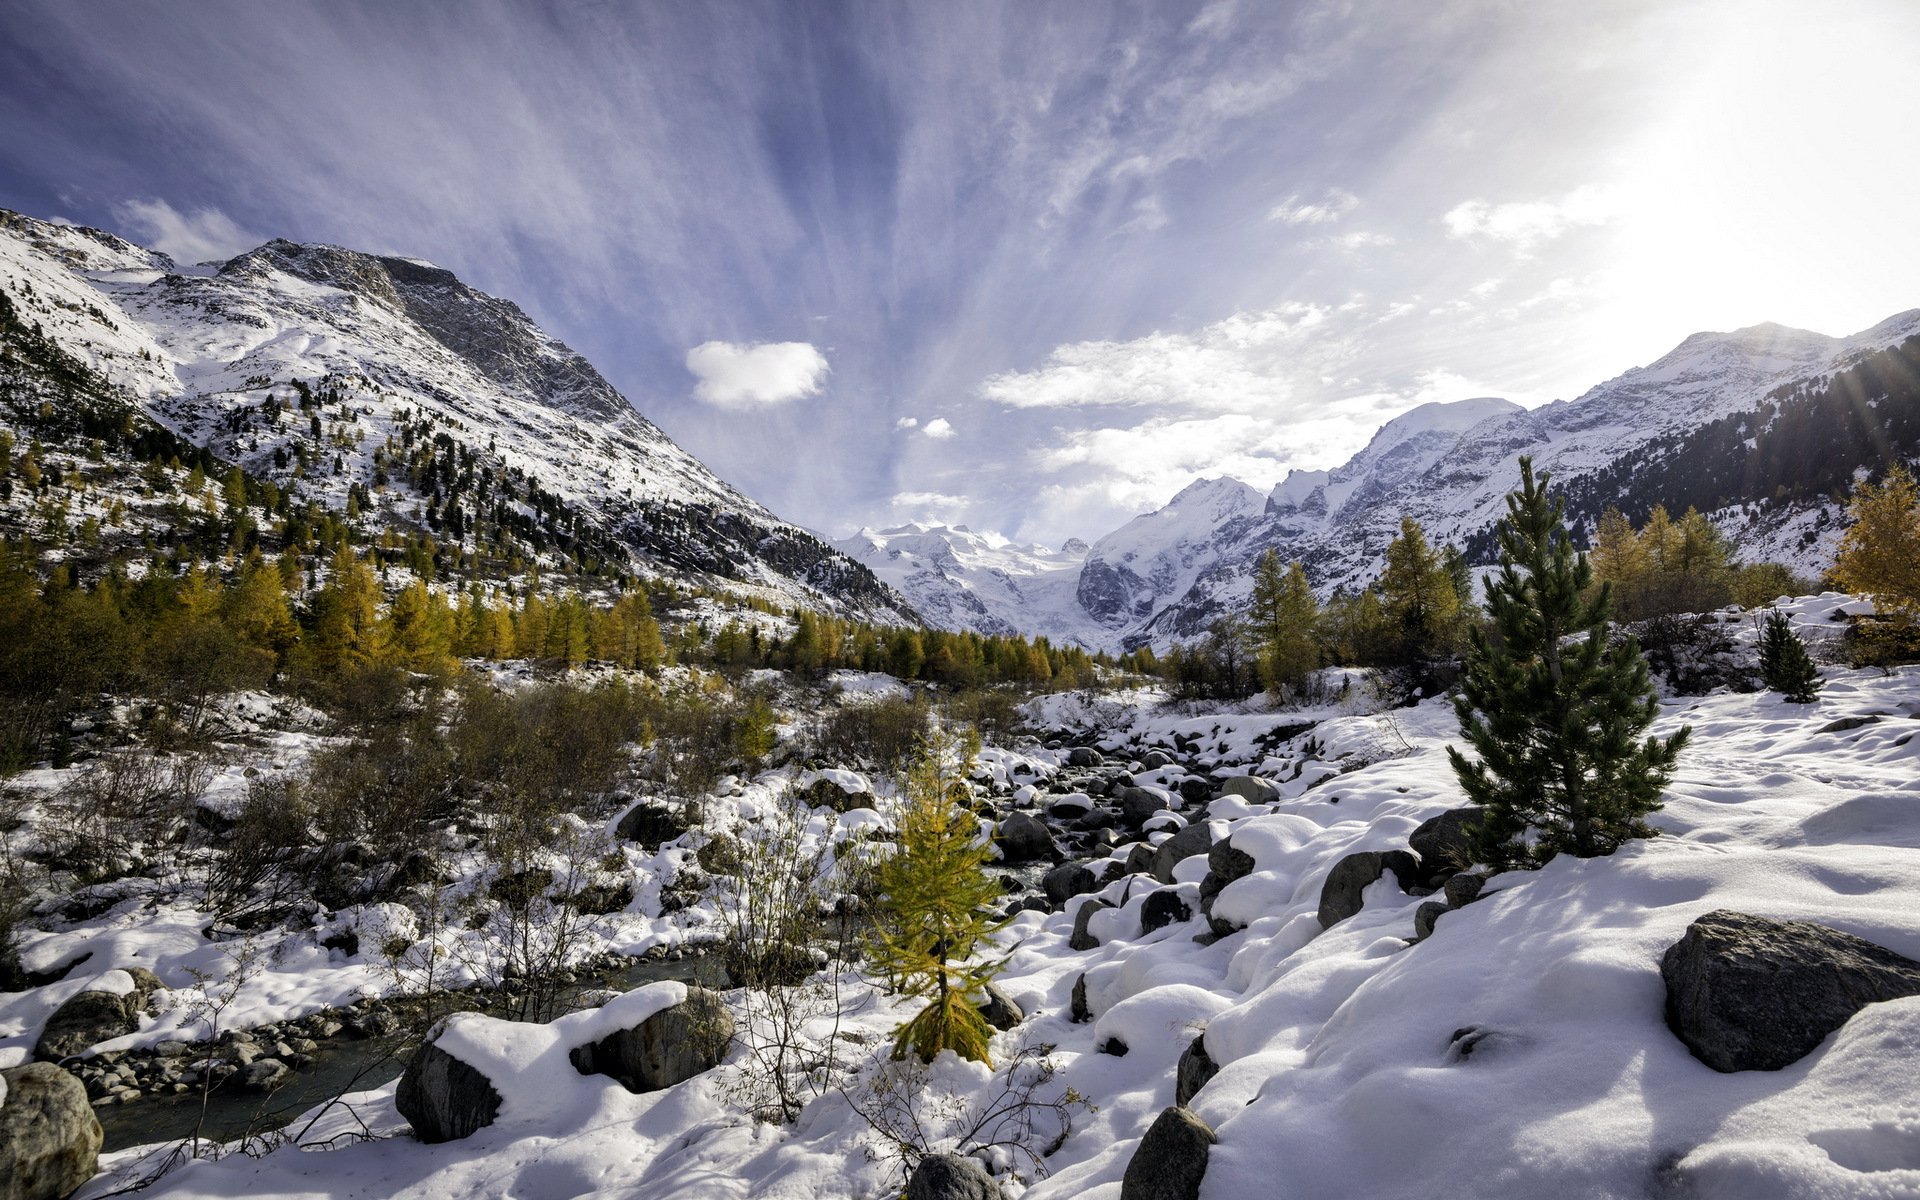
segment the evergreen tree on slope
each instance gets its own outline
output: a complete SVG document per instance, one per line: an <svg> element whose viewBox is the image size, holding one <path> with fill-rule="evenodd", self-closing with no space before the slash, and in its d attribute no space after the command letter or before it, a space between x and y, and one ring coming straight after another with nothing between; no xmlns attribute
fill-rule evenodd
<svg viewBox="0 0 1920 1200"><path fill-rule="evenodd" d="M1640 739L1658 711L1643 655L1631 638L1609 649L1611 591L1605 584L1586 596L1593 575L1584 555L1576 553L1562 520L1562 504L1547 495L1548 475L1535 476L1530 458L1521 458L1522 490L1508 496L1509 513L1499 526L1500 570L1486 586L1492 637L1476 630L1456 710L1475 761L1450 746L1449 758L1469 798L1488 810L1476 833L1476 857L1498 867L1537 866L1563 850L1584 858L1610 853L1629 838L1652 835L1643 818L1660 807L1660 795L1691 728L1668 737Z"/></svg>
<svg viewBox="0 0 1920 1200"><path fill-rule="evenodd" d="M1770 690L1780 692L1790 703L1813 703L1822 684L1818 671L1799 636L1793 631L1785 614L1776 610L1769 615L1763 625L1760 646L1760 664L1763 681Z"/></svg>

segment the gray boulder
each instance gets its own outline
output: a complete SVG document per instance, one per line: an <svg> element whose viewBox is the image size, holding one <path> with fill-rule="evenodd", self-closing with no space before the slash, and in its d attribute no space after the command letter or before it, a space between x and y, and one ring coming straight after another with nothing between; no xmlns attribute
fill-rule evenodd
<svg viewBox="0 0 1920 1200"><path fill-rule="evenodd" d="M1461 908L1471 903L1479 897L1486 882L1486 877L1475 873L1462 872L1448 879L1443 886L1442 890L1448 904L1451 908Z"/></svg>
<svg viewBox="0 0 1920 1200"><path fill-rule="evenodd" d="M242 1086L252 1091L266 1093L274 1091L293 1077L293 1070L284 1062L275 1058L262 1058L248 1064L239 1072L239 1080Z"/></svg>
<svg viewBox="0 0 1920 1200"><path fill-rule="evenodd" d="M1451 810L1428 820L1415 829L1409 837L1409 844L1413 853L1419 857L1423 873L1429 878L1449 876L1465 870L1474 863L1469 828L1484 820L1485 808L1470 805Z"/></svg>
<svg viewBox="0 0 1920 1200"><path fill-rule="evenodd" d="M416 1051L402 1075L395 1096L396 1107L421 1142L438 1143L464 1138L495 1121L502 1098L483 1073L428 1041Z"/></svg>
<svg viewBox="0 0 1920 1200"><path fill-rule="evenodd" d="M1152 868L1155 847L1150 842L1139 842L1132 845L1123 864L1123 873L1128 874L1149 873Z"/></svg>
<svg viewBox="0 0 1920 1200"><path fill-rule="evenodd" d="M1193 916L1192 909L1177 887L1165 887L1148 894L1141 911L1142 935L1148 934L1171 924L1188 920Z"/></svg>
<svg viewBox="0 0 1920 1200"><path fill-rule="evenodd" d="M157 977L144 968L131 968L126 972L134 979L134 991L124 995L103 991L82 991L61 1004L49 1018L35 1046L34 1056L37 1061L57 1061L83 1052L100 1042L136 1032L140 1013L144 1011L150 997L161 985Z"/></svg>
<svg viewBox="0 0 1920 1200"><path fill-rule="evenodd" d="M1811 922L1777 920L1719 909L1696 919L1662 958L1661 973L1666 986L1666 1018L1671 1029L1701 1061L1721 1072L1780 1069L1802 1058L1867 1004L1920 994L1920 963L1864 939Z"/></svg>
<svg viewBox="0 0 1920 1200"><path fill-rule="evenodd" d="M1216 918L1213 912L1214 901L1228 885L1252 873L1256 865L1251 856L1232 847L1230 838L1213 843L1208 852L1209 871L1201 882L1198 896L1201 911L1208 921L1212 933L1217 937L1227 937L1241 927L1232 922Z"/></svg>
<svg viewBox="0 0 1920 1200"><path fill-rule="evenodd" d="M1361 911L1363 891L1379 879L1386 869L1385 854L1376 850L1347 855L1335 864L1324 883L1317 914L1322 928L1327 928Z"/></svg>
<svg viewBox="0 0 1920 1200"><path fill-rule="evenodd" d="M1224 797L1229 796L1238 797L1252 803L1271 803L1281 799L1280 789L1270 781L1252 776L1235 776L1227 780L1220 786L1219 794Z"/></svg>
<svg viewBox="0 0 1920 1200"><path fill-rule="evenodd" d="M1438 919L1451 909L1448 904L1442 901L1427 901L1419 906L1415 913L1414 926L1415 940L1424 940L1433 934Z"/></svg>
<svg viewBox="0 0 1920 1200"><path fill-rule="evenodd" d="M1155 847L1151 870L1156 879L1165 885L1174 882L1173 870L1175 865L1187 858L1208 853L1212 844L1212 836L1207 822L1201 821L1187 826Z"/></svg>
<svg viewBox="0 0 1920 1200"><path fill-rule="evenodd" d="M1176 1105L1183 1107L1217 1074L1219 1067L1210 1057L1204 1045L1204 1031L1190 1042L1178 1062L1176 1069Z"/></svg>
<svg viewBox="0 0 1920 1200"><path fill-rule="evenodd" d="M1142 758L1141 763L1143 770L1150 771L1159 770L1171 765L1173 761L1172 757L1163 751L1153 749Z"/></svg>
<svg viewBox="0 0 1920 1200"><path fill-rule="evenodd" d="M1091 1020L1092 1015L1088 998L1085 973L1081 972L1076 978L1071 993L1069 1010L1070 1022L1078 1024Z"/></svg>
<svg viewBox="0 0 1920 1200"><path fill-rule="evenodd" d="M1052 869L1043 876L1042 887L1049 899L1056 905L1063 905L1073 897L1098 890L1101 885L1099 878L1089 866L1083 863L1070 863Z"/></svg>
<svg viewBox="0 0 1920 1200"><path fill-rule="evenodd" d="M905 1200L1001 1200L1003 1194L997 1184L976 1159L953 1154L934 1154L923 1157L908 1180Z"/></svg>
<svg viewBox="0 0 1920 1200"><path fill-rule="evenodd" d="M1218 1140L1211 1127L1185 1107L1175 1106L1162 1110L1136 1149L1124 1172L1120 1200L1197 1200L1211 1149Z"/></svg>
<svg viewBox="0 0 1920 1200"><path fill-rule="evenodd" d="M61 1200L94 1176L104 1133L80 1081L52 1063L40 1062L0 1071L5 1083L5 1100L0 1105L0 1200Z"/></svg>
<svg viewBox="0 0 1920 1200"><path fill-rule="evenodd" d="M1104 765L1104 757L1099 751L1091 747L1077 746L1069 751L1067 761L1069 766L1085 768L1096 768Z"/></svg>
<svg viewBox="0 0 1920 1200"><path fill-rule="evenodd" d="M1157 813L1167 807L1166 802L1156 793L1140 787L1127 787L1120 790L1115 798L1118 803L1121 817L1134 829L1138 829Z"/></svg>
<svg viewBox="0 0 1920 1200"><path fill-rule="evenodd" d="M633 1027L616 1031L601 1039L572 1049L569 1058L579 1073L608 1075L631 1092L642 1093L668 1088L720 1064L734 1036L734 1023L722 998L705 988L689 987L686 1000L652 1015Z"/></svg>
<svg viewBox="0 0 1920 1200"><path fill-rule="evenodd" d="M1101 899L1095 899L1086 902L1080 906L1075 915L1074 927L1069 939L1069 948L1076 951L1084 951L1097 948L1100 944L1099 940L1090 933L1089 924L1092 918L1097 912L1114 907L1111 903Z"/></svg>
<svg viewBox="0 0 1920 1200"><path fill-rule="evenodd" d="M1026 813L1014 812L1000 822L995 834L995 841L999 844L1004 861L1011 863L1023 863L1053 858L1055 851L1050 832L1038 819Z"/></svg>
<svg viewBox="0 0 1920 1200"><path fill-rule="evenodd" d="M1178 790L1183 800L1188 804L1203 804L1213 799L1213 791L1211 783L1203 778L1191 776L1179 781Z"/></svg>
<svg viewBox="0 0 1920 1200"><path fill-rule="evenodd" d="M978 1009L991 1027L1002 1032L1012 1029L1025 1019L1024 1010L1002 990L996 985L990 983L985 986L985 1000L978 1005Z"/></svg>

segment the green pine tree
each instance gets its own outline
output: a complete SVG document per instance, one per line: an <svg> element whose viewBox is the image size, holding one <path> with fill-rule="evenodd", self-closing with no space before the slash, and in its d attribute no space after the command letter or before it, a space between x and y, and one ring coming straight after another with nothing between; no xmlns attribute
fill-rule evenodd
<svg viewBox="0 0 1920 1200"><path fill-rule="evenodd" d="M1769 614L1762 627L1760 647L1760 666L1765 687L1781 693L1790 703L1813 703L1822 685L1822 680L1801 639L1793 630L1785 614L1776 610Z"/></svg>
<svg viewBox="0 0 1920 1200"><path fill-rule="evenodd" d="M1254 644L1262 683L1275 694L1299 688L1319 663L1319 648L1315 634L1320 610L1299 562L1283 566L1275 550L1268 548L1256 565L1246 628Z"/></svg>
<svg viewBox="0 0 1920 1200"><path fill-rule="evenodd" d="M1547 494L1548 475L1534 476L1531 459L1521 457L1522 490L1507 497L1509 512L1498 527L1499 571L1486 588L1494 635L1475 630L1463 685L1454 705L1475 761L1449 746L1449 758L1469 798L1488 810L1476 832L1476 856L1498 867L1537 866L1563 850L1584 858L1610 853L1629 838L1653 835L1643 818L1660 807L1662 790L1692 729L1664 738L1637 740L1653 722L1658 704L1644 660L1634 639L1609 647L1611 588L1604 584L1588 593L1593 574L1584 554L1576 553L1562 519L1562 503Z"/></svg>
<svg viewBox="0 0 1920 1200"><path fill-rule="evenodd" d="M988 1062L991 1028L978 1008L986 986L1004 965L1004 959L975 960L985 941L1005 923L994 920L989 907L1004 896L1000 887L983 869L991 854L965 801L973 748L951 733L935 729L926 736L905 780L904 803L896 824L897 852L876 868L879 901L871 960L879 973L900 982L906 994L927 999L926 1007L896 1031L895 1058L911 1051L927 1062L946 1049L973 1061Z"/></svg>

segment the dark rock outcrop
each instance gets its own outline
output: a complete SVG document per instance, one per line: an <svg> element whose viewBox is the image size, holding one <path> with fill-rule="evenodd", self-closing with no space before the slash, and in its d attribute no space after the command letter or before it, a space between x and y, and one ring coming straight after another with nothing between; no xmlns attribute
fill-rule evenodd
<svg viewBox="0 0 1920 1200"><path fill-rule="evenodd" d="M1198 821L1185 827L1155 847L1151 871L1162 884L1174 883L1173 869L1176 864L1187 858L1208 853L1212 843L1211 830L1206 822Z"/></svg>
<svg viewBox="0 0 1920 1200"><path fill-rule="evenodd" d="M1042 887L1050 901L1057 905L1063 905L1069 900L1076 896L1096 891L1102 886L1099 878L1089 866L1083 863L1069 863L1052 869L1042 878Z"/></svg>
<svg viewBox="0 0 1920 1200"><path fill-rule="evenodd" d="M1000 847L1004 862L1015 864L1051 859L1056 853L1050 832L1037 818L1025 813L1015 812L1002 819L993 838Z"/></svg>
<svg viewBox="0 0 1920 1200"><path fill-rule="evenodd" d="M1219 1067L1210 1057L1204 1046L1204 1031L1190 1042L1178 1062L1176 1069L1176 1084L1175 1095L1176 1105L1183 1107L1217 1074Z"/></svg>
<svg viewBox="0 0 1920 1200"><path fill-rule="evenodd" d="M650 850L657 850L660 845L681 835L686 828L678 814L666 806L646 800L637 805L621 817L615 828L616 836L622 840L634 842Z"/></svg>
<svg viewBox="0 0 1920 1200"><path fill-rule="evenodd" d="M690 986L684 1001L655 1013L632 1028L623 1029L570 1051L570 1059L580 1074L601 1074L613 1078L629 1091L643 1093L670 1087L710 1069L722 1061L733 1038L734 1023L724 1002L714 991Z"/></svg>
<svg viewBox="0 0 1920 1200"><path fill-rule="evenodd" d="M1775 1070L1797 1062L1867 1004L1920 994L1920 963L1858 937L1811 922L1778 920L1719 909L1696 919L1662 958L1661 971L1666 987L1666 1018L1671 1029L1701 1061L1719 1071Z"/></svg>
<svg viewBox="0 0 1920 1200"><path fill-rule="evenodd" d="M1141 911L1142 935L1148 934L1168 925L1192 919L1193 911L1179 889L1174 887L1165 887L1148 894Z"/></svg>
<svg viewBox="0 0 1920 1200"><path fill-rule="evenodd" d="M1004 1032L1017 1026L1025 1017L1024 1010L1002 990L994 984L988 984L985 989L985 1000L978 1005L979 1010L990 1026L998 1031Z"/></svg>
<svg viewBox="0 0 1920 1200"><path fill-rule="evenodd" d="M1115 907L1105 900L1095 899L1085 903L1076 911L1074 927L1069 939L1069 948L1076 951L1084 951L1097 948L1100 944L1099 940L1090 933L1089 923L1096 912Z"/></svg>
<svg viewBox="0 0 1920 1200"><path fill-rule="evenodd" d="M35 1046L34 1058L39 1061L57 1061L83 1052L100 1042L136 1032L140 1013L144 1011L151 995L161 987L159 979L145 968L131 968L126 971L133 978L134 990L125 994L103 991L81 991L61 1004L49 1018Z"/></svg>
<svg viewBox="0 0 1920 1200"><path fill-rule="evenodd" d="M1122 1200L1197 1200L1212 1146L1219 1141L1210 1126L1185 1107L1176 1106L1162 1110L1136 1149L1125 1170L1120 1195Z"/></svg>
<svg viewBox="0 0 1920 1200"><path fill-rule="evenodd" d="M1362 892L1378 880L1385 869L1382 852L1366 851L1348 855L1337 862L1329 873L1323 887L1317 913L1320 924L1325 929L1359 912L1362 907Z"/></svg>
<svg viewBox="0 0 1920 1200"><path fill-rule="evenodd" d="M396 1107L421 1142L438 1143L463 1138L494 1122L502 1099L486 1075L429 1041L416 1051L402 1075L395 1096Z"/></svg>
<svg viewBox="0 0 1920 1200"><path fill-rule="evenodd" d="M932 1154L921 1159L909 1179L906 1191L906 1200L1001 1200L1003 1194L994 1180L976 1159L953 1154Z"/></svg>

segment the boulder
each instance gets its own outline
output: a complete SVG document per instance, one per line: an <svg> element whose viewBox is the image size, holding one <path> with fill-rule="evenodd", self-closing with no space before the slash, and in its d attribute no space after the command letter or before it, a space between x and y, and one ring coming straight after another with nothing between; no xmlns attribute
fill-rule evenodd
<svg viewBox="0 0 1920 1200"><path fill-rule="evenodd" d="M1069 766L1084 768L1097 768L1103 766L1105 761L1103 755L1097 750L1091 747L1081 746L1075 746L1068 752L1067 762Z"/></svg>
<svg viewBox="0 0 1920 1200"><path fill-rule="evenodd" d="M1409 837L1410 849L1420 860L1423 874L1430 880L1459 873L1474 864L1474 860L1469 829L1484 819L1486 810L1480 806L1470 805L1448 811L1428 820L1415 829Z"/></svg>
<svg viewBox="0 0 1920 1200"><path fill-rule="evenodd" d="M438 1143L463 1138L492 1123L497 1115L502 1098L483 1073L428 1041L413 1055L401 1077L395 1096L396 1108L407 1121L421 1142Z"/></svg>
<svg viewBox="0 0 1920 1200"><path fill-rule="evenodd" d="M1160 770L1172 765L1173 758L1162 750L1152 750L1142 758L1141 763L1143 770L1150 771Z"/></svg>
<svg viewBox="0 0 1920 1200"><path fill-rule="evenodd" d="M1252 776L1236 776L1226 780L1220 787L1219 794L1224 797L1228 796L1239 797L1251 803L1271 803L1281 799L1280 789L1270 781Z"/></svg>
<svg viewBox="0 0 1920 1200"><path fill-rule="evenodd" d="M990 983L985 986L985 1000L978 1005L978 1009L989 1025L997 1031L1004 1032L1014 1028L1026 1018L1022 1008L996 985Z"/></svg>
<svg viewBox="0 0 1920 1200"><path fill-rule="evenodd" d="M998 824L994 837L1000 847L1004 861L1008 863L1023 863L1051 859L1055 852L1051 836L1045 825L1029 814L1017 812L1008 816Z"/></svg>
<svg viewBox="0 0 1920 1200"><path fill-rule="evenodd" d="M1150 842L1139 842L1132 845L1123 864L1123 873L1128 874L1149 873L1152 868L1155 847Z"/></svg>
<svg viewBox="0 0 1920 1200"><path fill-rule="evenodd" d="M1438 918L1451 910L1447 903L1440 901L1427 901L1419 906L1414 917L1414 928L1415 940L1424 940L1433 934Z"/></svg>
<svg viewBox="0 0 1920 1200"><path fill-rule="evenodd" d="M294 1071L284 1062L275 1058L262 1058L248 1064L239 1072L239 1083L248 1090L264 1093L272 1092L292 1078Z"/></svg>
<svg viewBox="0 0 1920 1200"><path fill-rule="evenodd" d="M1780 1069L1801 1059L1867 1004L1920 994L1920 963L1858 937L1811 922L1778 920L1719 909L1696 919L1662 958L1661 973L1666 986L1666 1018L1671 1029L1701 1061L1721 1072Z"/></svg>
<svg viewBox="0 0 1920 1200"><path fill-rule="evenodd" d="M1430 894L1432 889L1425 886L1426 874L1418 858L1408 851L1400 850L1389 850L1381 854L1381 864L1384 869L1392 873L1402 891L1412 895Z"/></svg>
<svg viewBox="0 0 1920 1200"><path fill-rule="evenodd" d="M1092 1019L1092 1015L1088 998L1086 977L1083 971L1076 978L1071 991L1069 1016L1072 1023L1084 1023Z"/></svg>
<svg viewBox="0 0 1920 1200"><path fill-rule="evenodd" d="M1092 801L1087 793L1083 792L1072 792L1057 796L1048 804L1047 813L1059 820L1066 821L1084 817L1092 811Z"/></svg>
<svg viewBox="0 0 1920 1200"><path fill-rule="evenodd" d="M1173 867L1184 859L1209 852L1212 842L1212 836L1207 822L1201 821L1187 826L1155 847L1151 871L1162 884L1174 882Z"/></svg>
<svg viewBox="0 0 1920 1200"><path fill-rule="evenodd" d="M161 989L159 979L145 968L130 968L126 972L133 980L133 990L124 994L105 990L81 991L61 1004L48 1019L34 1049L34 1058L39 1061L56 1061L82 1053L97 1043L136 1032L139 1018L153 992Z"/></svg>
<svg viewBox="0 0 1920 1200"><path fill-rule="evenodd" d="M1347 855L1338 861L1329 873L1322 889L1317 915L1323 930L1361 911L1363 890L1379 879L1385 869L1381 852L1367 851Z"/></svg>
<svg viewBox="0 0 1920 1200"><path fill-rule="evenodd" d="M657 850L660 845L679 836L686 828L676 813L664 805L648 801L637 805L621 817L615 828L615 834L619 839L637 843L651 850Z"/></svg>
<svg viewBox="0 0 1920 1200"><path fill-rule="evenodd" d="M1063 905L1073 897L1099 890L1101 885L1098 877L1088 865L1083 863L1069 863L1052 869L1046 873L1042 880L1042 887L1051 902L1057 905Z"/></svg>
<svg viewBox="0 0 1920 1200"><path fill-rule="evenodd" d="M1450 908L1461 908L1471 903L1479 897L1486 882L1486 877L1476 873L1464 872L1455 875L1448 879L1443 886L1442 891Z"/></svg>
<svg viewBox="0 0 1920 1200"><path fill-rule="evenodd" d="M1177 790L1186 804L1204 804L1213 798L1213 787L1206 779L1198 777L1187 777L1179 782Z"/></svg>
<svg viewBox="0 0 1920 1200"><path fill-rule="evenodd" d="M1167 807L1165 800L1155 792L1139 787L1125 787L1116 796L1121 816L1132 828L1140 828L1154 815Z"/></svg>
<svg viewBox="0 0 1920 1200"><path fill-rule="evenodd" d="M1076 951L1084 951L1097 948L1101 943L1089 932L1089 924L1095 913L1114 907L1111 903L1101 899L1095 899L1083 903L1075 913L1074 927L1069 940L1069 948Z"/></svg>
<svg viewBox="0 0 1920 1200"><path fill-rule="evenodd" d="M1204 1047L1204 1030L1189 1043L1179 1060L1176 1069L1176 1086L1175 1093L1176 1105L1183 1107L1217 1074L1219 1067L1210 1057Z"/></svg>
<svg viewBox="0 0 1920 1200"><path fill-rule="evenodd" d="M1142 935L1147 934L1171 924L1191 919L1193 912L1186 899L1177 887L1165 887L1156 890L1147 896L1141 911Z"/></svg>
<svg viewBox="0 0 1920 1200"><path fill-rule="evenodd" d="M0 1081L4 1081L4 1101L0 1103L0 1200L61 1200L94 1177L104 1134L81 1081L52 1063L40 1062L0 1071Z"/></svg>
<svg viewBox="0 0 1920 1200"><path fill-rule="evenodd" d="M720 995L701 987L688 987L686 1000L655 1013L632 1028L617 1030L599 1040L574 1048L568 1057L579 1073L608 1075L631 1092L644 1093L673 1086L720 1064L734 1036L734 1023Z"/></svg>
<svg viewBox="0 0 1920 1200"><path fill-rule="evenodd" d="M1251 856L1232 847L1230 839L1224 839L1213 844L1208 851L1209 871L1201 882L1198 897L1201 911L1208 921L1211 932L1217 937L1226 937L1241 927L1213 915L1213 905L1218 896L1229 884L1252 873L1256 865Z"/></svg>
<svg viewBox="0 0 1920 1200"><path fill-rule="evenodd" d="M1211 1149L1218 1139L1211 1128L1193 1112L1179 1105L1162 1110L1138 1145L1125 1170L1119 1200L1197 1200Z"/></svg>
<svg viewBox="0 0 1920 1200"><path fill-rule="evenodd" d="M931 1154L921 1159L910 1176L905 1195L907 1200L1001 1200L1003 1193L978 1160L954 1154Z"/></svg>

